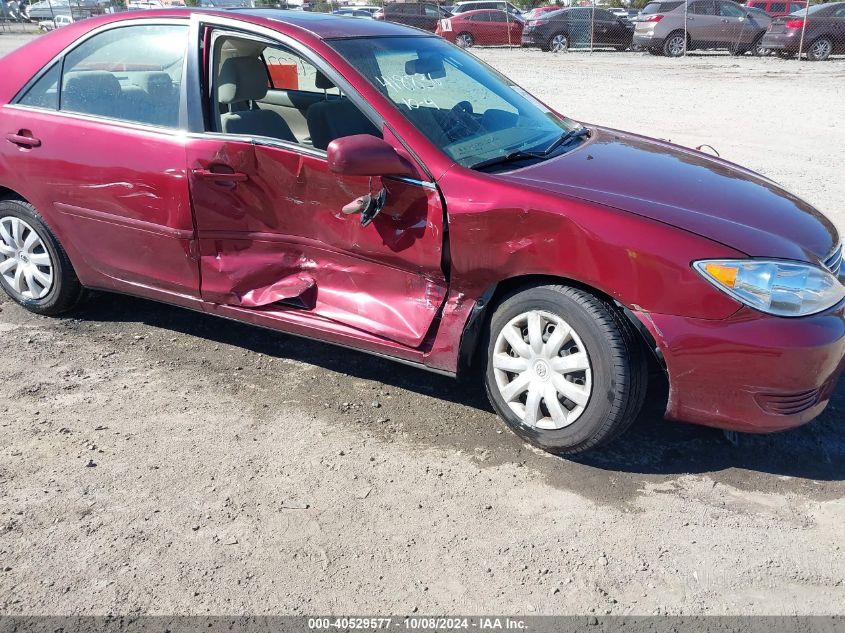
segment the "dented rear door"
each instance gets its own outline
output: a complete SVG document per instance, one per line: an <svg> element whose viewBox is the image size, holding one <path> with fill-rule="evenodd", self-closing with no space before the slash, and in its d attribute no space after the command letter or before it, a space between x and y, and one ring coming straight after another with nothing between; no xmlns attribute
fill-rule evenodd
<svg viewBox="0 0 845 633"><path fill-rule="evenodd" d="M202 297L207 301L269 312L306 311L412 347L420 347L445 298L447 285L441 268L444 212L434 184L408 180L337 176L328 170L325 153L301 147L217 136L188 140L189 179L198 237ZM361 226L361 215L345 215L341 209L354 199L384 187L388 193L384 209L369 226Z"/></svg>

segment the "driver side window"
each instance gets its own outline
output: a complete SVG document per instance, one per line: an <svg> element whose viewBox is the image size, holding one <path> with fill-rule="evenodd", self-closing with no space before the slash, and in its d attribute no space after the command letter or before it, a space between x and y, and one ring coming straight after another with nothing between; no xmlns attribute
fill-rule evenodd
<svg viewBox="0 0 845 633"><path fill-rule="evenodd" d="M244 37L222 36L214 39L213 60L211 72L212 92L212 131L230 135L241 135L252 138L266 138L323 151L333 139L356 134L370 134L381 138L381 132L342 92L334 82L305 57L285 47Z"/></svg>

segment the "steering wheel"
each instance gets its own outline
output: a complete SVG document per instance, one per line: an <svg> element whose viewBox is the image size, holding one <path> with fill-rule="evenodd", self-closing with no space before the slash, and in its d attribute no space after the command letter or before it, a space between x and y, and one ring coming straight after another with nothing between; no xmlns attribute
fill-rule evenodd
<svg viewBox="0 0 845 633"><path fill-rule="evenodd" d="M472 104L468 101L464 100L457 103L448 113L449 122L444 131L447 137L453 142L477 133L483 129L480 123L473 115L474 111Z"/></svg>

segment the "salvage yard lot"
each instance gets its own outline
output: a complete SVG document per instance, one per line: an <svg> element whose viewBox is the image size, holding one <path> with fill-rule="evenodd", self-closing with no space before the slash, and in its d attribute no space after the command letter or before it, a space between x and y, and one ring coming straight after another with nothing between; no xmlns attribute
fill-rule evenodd
<svg viewBox="0 0 845 633"><path fill-rule="evenodd" d="M480 390L384 360L134 299L98 294L67 319L38 318L4 301L0 313L4 358L0 398L0 605L2 613L338 613L673 613L845 614L845 553L840 542L845 513L845 384L820 420L794 432L771 436L742 436L734 447L717 431L661 421L658 391L631 432L607 449L572 462L540 453L521 444L492 413ZM845 230L845 129L841 109L845 62L805 63L706 54L675 61L636 53L552 54L535 51L492 49L475 53L556 108L575 118L664 138L689 146L710 144L724 157L762 172L816 205ZM15 36L1 35L0 53L16 45Z"/></svg>

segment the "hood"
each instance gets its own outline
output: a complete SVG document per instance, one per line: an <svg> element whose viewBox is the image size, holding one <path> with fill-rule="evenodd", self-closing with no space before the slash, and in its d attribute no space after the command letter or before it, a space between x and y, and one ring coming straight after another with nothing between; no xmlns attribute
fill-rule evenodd
<svg viewBox="0 0 845 633"><path fill-rule="evenodd" d="M813 207L761 175L720 159L669 143L604 128L593 128L594 132L589 141L570 153L498 176L513 183L619 209L671 225L713 240L753 257L769 257L818 262L831 254L840 239L833 224Z"/></svg>

